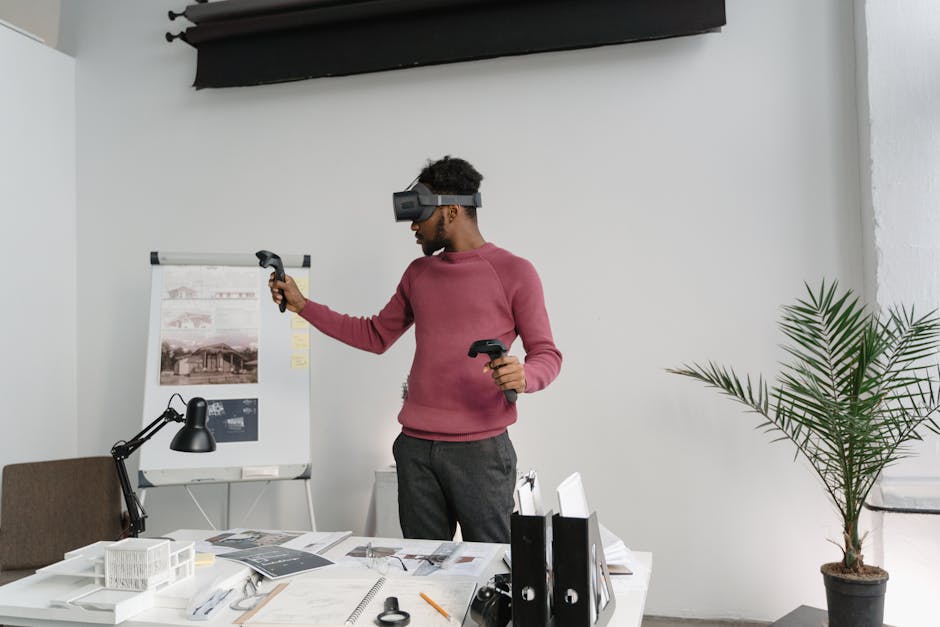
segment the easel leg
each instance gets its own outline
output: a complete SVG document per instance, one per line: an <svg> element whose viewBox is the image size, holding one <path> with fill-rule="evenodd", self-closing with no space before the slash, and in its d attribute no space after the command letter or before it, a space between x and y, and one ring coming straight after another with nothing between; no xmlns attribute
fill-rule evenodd
<svg viewBox="0 0 940 627"><path fill-rule="evenodd" d="M253 512L267 488L271 483L271 481L265 481L264 485L258 494L250 507L244 516L242 520L242 527L246 524L248 518Z"/></svg>
<svg viewBox="0 0 940 627"><path fill-rule="evenodd" d="M211 528L213 530L217 530L216 526L212 522L192 492L189 486L184 486L186 491L190 496L197 508L203 516Z"/></svg>

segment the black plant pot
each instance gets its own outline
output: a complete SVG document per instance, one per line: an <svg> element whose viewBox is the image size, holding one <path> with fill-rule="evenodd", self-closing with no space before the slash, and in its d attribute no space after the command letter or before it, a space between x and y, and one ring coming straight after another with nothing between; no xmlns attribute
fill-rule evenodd
<svg viewBox="0 0 940 627"><path fill-rule="evenodd" d="M829 627L882 627L884 616L884 599L888 577L888 572L882 571L883 577L875 579L865 579L842 576L827 572L828 563L821 568L826 589Z"/></svg>

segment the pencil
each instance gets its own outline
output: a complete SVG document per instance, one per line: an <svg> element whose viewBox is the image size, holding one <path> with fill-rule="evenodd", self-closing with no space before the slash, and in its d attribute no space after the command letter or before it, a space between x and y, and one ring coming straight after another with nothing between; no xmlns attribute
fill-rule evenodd
<svg viewBox="0 0 940 627"><path fill-rule="evenodd" d="M451 620L450 615L439 605L423 592L420 592L420 596L430 605L441 614L449 621Z"/></svg>

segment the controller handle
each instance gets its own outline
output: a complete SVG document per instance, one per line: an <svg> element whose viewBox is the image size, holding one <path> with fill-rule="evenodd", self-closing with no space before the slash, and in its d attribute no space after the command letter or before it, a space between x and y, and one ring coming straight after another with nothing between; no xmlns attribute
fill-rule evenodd
<svg viewBox="0 0 940 627"><path fill-rule="evenodd" d="M468 356L474 359L479 354L484 354L488 356L491 361L505 355L507 351L506 347L499 339L486 339L473 342L469 349ZM517 399L517 391L512 389L502 390L508 402L515 403Z"/></svg>
<svg viewBox="0 0 940 627"><path fill-rule="evenodd" d="M266 250L260 250L255 253L259 261L259 265L266 268L270 267L274 269L275 280L282 282L286 280L282 260L278 255ZM278 289L282 299L279 304L279 308L282 313L286 310L287 302L283 289Z"/></svg>

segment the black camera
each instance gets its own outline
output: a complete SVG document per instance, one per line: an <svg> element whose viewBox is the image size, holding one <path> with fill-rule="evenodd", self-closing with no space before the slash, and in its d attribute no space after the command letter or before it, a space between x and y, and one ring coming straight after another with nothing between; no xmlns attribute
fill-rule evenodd
<svg viewBox="0 0 940 627"><path fill-rule="evenodd" d="M486 627L505 627L512 619L511 604L511 574L506 574L498 574L493 577L490 585L480 587L471 602L470 609L471 618L479 625Z"/></svg>

